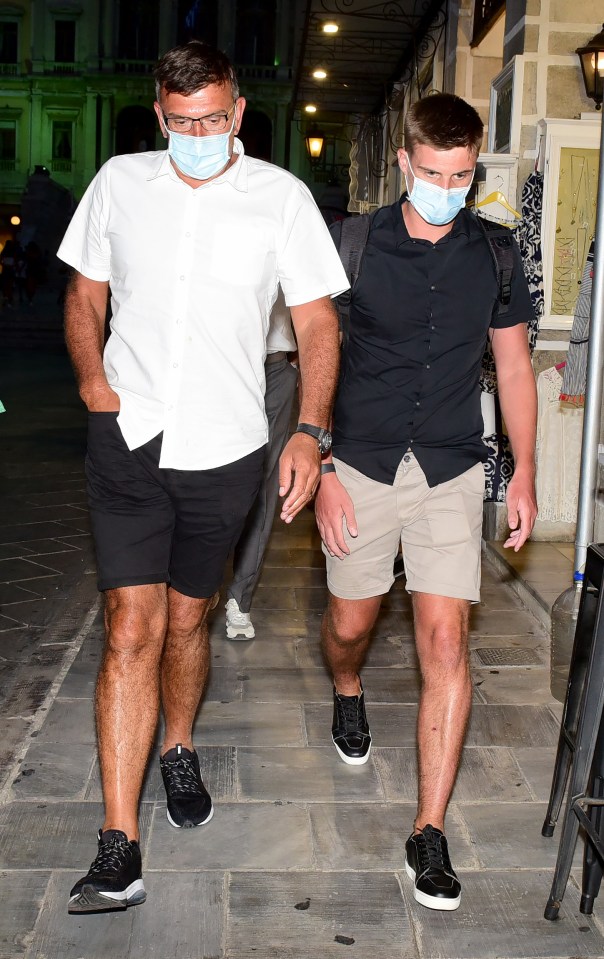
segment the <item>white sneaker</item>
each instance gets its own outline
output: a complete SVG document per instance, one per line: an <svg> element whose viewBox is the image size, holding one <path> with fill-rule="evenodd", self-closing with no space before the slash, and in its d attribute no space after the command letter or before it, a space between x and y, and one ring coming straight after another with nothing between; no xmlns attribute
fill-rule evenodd
<svg viewBox="0 0 604 959"><path fill-rule="evenodd" d="M255 630L248 613L240 611L237 601L233 597L226 602L226 634L228 639L252 639L255 635Z"/></svg>

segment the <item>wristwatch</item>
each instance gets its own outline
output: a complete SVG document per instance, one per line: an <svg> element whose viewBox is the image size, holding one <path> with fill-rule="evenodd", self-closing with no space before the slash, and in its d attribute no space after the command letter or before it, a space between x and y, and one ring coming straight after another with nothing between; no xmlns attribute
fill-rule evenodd
<svg viewBox="0 0 604 959"><path fill-rule="evenodd" d="M296 428L296 432L300 432L308 434L317 440L319 451L322 455L328 453L332 445L332 436L329 430L321 428L305 423L299 423Z"/></svg>

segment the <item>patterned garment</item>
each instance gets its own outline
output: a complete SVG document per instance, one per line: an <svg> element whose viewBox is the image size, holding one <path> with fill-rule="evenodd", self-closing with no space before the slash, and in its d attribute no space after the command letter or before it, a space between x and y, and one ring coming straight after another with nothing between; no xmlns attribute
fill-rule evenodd
<svg viewBox="0 0 604 959"><path fill-rule="evenodd" d="M528 177L523 187L521 208L522 218L514 232L520 251L534 309L534 315L528 323L529 350L532 356L537 338L539 322L544 310L542 255L540 237L543 196L543 174L534 171ZM493 356L488 344L484 354L480 383L481 390L495 395L495 409L496 433L482 438L489 449L489 457L485 465L485 501L504 502L509 481L513 475L514 461L507 435L503 432L501 415L497 393L496 374Z"/></svg>
<svg viewBox="0 0 604 959"><path fill-rule="evenodd" d="M592 240L582 276L581 284L576 306L564 373L560 400L568 402L578 406L584 405L587 374L588 349L592 293L594 252L595 242Z"/></svg>

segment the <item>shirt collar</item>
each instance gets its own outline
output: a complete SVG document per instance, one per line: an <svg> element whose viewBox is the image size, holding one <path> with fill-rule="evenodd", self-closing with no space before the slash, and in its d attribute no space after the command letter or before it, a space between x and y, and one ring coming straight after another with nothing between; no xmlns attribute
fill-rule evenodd
<svg viewBox="0 0 604 959"><path fill-rule="evenodd" d="M208 186L228 183L235 189L241 192L248 192L248 179L247 160L242 142L236 138L234 140L233 153L237 155L237 160L222 174L211 182ZM157 162L148 178L149 181L165 176L182 183L172 165L167 149L159 152Z"/></svg>
<svg viewBox="0 0 604 959"><path fill-rule="evenodd" d="M408 200L408 195L405 191L399 200L392 204L391 208L396 241L398 244L412 241L407 229L401 210L402 203ZM468 210L464 208L458 214L454 220L452 229L446 236L446 238L454 238L463 235L469 238L473 225L473 214Z"/></svg>

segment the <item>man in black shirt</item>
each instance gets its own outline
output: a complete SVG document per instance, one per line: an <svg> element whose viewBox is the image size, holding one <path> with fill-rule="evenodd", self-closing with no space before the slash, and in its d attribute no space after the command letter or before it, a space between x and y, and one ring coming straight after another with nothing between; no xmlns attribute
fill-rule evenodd
<svg viewBox="0 0 604 959"><path fill-rule="evenodd" d="M497 276L482 229L464 205L473 177L484 128L476 110L456 96L438 93L411 106L405 119L405 147L397 155L409 191L400 202L376 212L350 303L350 332L343 354L333 433L333 462L324 463L315 509L326 555L330 598L322 629L323 650L334 677L333 741L343 761L354 765L366 762L372 745L359 674L383 596L393 584L393 560L402 542L408 590L412 593L416 644L422 679L418 724L419 803L413 831L406 845L406 871L413 880L415 900L431 909L456 909L462 888L450 862L443 822L460 761L472 698L467 637L470 604L479 600L484 463L489 453L482 441L479 377L484 346L489 336L496 364L500 402L515 457L515 472L506 494L510 534L505 544L518 551L531 532L537 512L534 488L536 394L525 326L533 308L516 246L510 305L500 313Z"/></svg>

